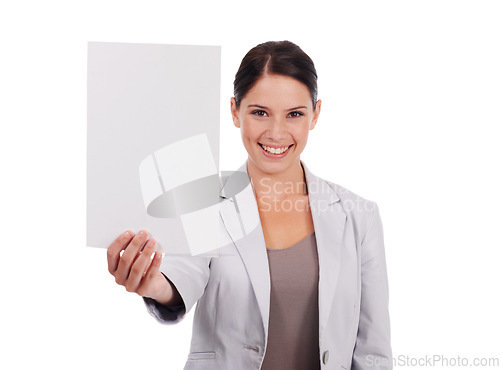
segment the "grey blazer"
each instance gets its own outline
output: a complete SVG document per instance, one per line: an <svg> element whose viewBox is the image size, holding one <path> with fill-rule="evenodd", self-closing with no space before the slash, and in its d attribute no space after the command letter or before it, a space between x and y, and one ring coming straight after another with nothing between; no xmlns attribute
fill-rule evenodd
<svg viewBox="0 0 500 370"><path fill-rule="evenodd" d="M382 224L377 204L361 197L342 187L314 175L301 160L305 173L316 238L319 263L318 307L319 311L319 355L322 369L392 369L392 355L390 341L390 326L388 306L388 285ZM235 208L241 217L258 216L257 203L250 185L236 197L225 197L225 191L234 179L234 175L229 177L221 192L220 214L222 222L221 237L234 241L221 249L219 258L166 256L160 269L179 291L184 303L179 306L163 306L149 298L144 298L148 311L162 323L171 324L179 322L197 301L194 317L191 346L185 369L260 369L266 350L270 301L270 275L265 242L260 221L255 229L243 237L236 237L239 231L235 218ZM237 170L247 172L247 161Z"/></svg>

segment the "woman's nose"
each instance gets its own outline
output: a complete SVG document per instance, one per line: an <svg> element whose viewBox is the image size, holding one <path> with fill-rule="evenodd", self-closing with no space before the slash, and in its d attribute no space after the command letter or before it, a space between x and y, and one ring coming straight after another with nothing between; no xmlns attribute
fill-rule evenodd
<svg viewBox="0 0 500 370"><path fill-rule="evenodd" d="M267 137L272 140L279 141L285 138L286 136L287 131L286 122L282 119L276 118L274 118L270 120L270 126L267 131Z"/></svg>

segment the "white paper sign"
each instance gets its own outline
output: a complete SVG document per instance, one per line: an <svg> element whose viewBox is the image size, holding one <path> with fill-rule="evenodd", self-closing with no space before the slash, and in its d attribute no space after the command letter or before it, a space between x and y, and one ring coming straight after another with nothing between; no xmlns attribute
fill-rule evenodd
<svg viewBox="0 0 500 370"><path fill-rule="evenodd" d="M144 227L159 243L162 252L169 254L214 256L218 255L220 222L218 207L219 197L220 59L220 46L167 45L90 42L88 46L88 116L87 149L87 246L106 248L121 233L129 228L137 232Z"/></svg>

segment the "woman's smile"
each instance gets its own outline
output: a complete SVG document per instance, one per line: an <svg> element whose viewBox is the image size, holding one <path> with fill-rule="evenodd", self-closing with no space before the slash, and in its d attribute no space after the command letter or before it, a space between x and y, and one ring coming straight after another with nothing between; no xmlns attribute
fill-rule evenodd
<svg viewBox="0 0 500 370"><path fill-rule="evenodd" d="M263 154L266 158L274 159L278 159L283 158L289 153L293 145L293 144L288 145L284 146L269 145L265 145L261 143L258 143L258 144L262 150Z"/></svg>

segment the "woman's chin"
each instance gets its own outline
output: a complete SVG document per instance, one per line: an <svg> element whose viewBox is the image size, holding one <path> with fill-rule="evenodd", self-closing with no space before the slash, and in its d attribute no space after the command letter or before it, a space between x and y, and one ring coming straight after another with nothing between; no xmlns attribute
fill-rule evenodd
<svg viewBox="0 0 500 370"><path fill-rule="evenodd" d="M289 168L291 163L289 158L285 161L270 161L260 158L261 159L252 161L255 167L260 171L267 174L273 175L285 172Z"/></svg>

